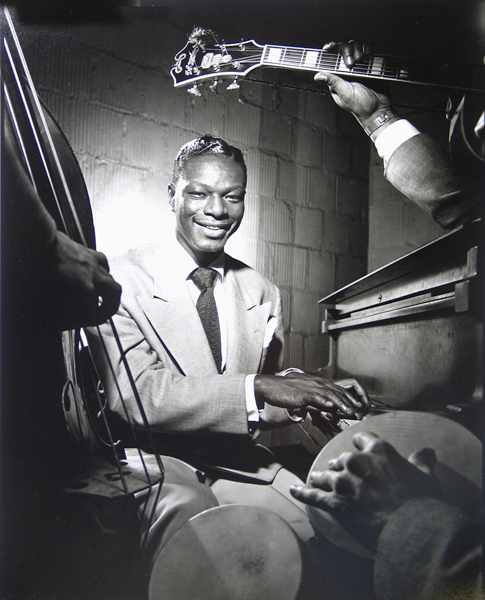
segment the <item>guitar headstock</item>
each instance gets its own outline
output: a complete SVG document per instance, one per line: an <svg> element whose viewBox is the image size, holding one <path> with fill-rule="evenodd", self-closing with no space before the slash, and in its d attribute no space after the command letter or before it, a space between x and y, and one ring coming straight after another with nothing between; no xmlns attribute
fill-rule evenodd
<svg viewBox="0 0 485 600"><path fill-rule="evenodd" d="M237 82L238 77L242 77L260 65L262 54L264 47L251 40L232 44L227 44L218 40L216 34L211 30L196 27L189 36L188 41L184 48L175 55L175 63L170 71L176 88L191 85L194 86L188 90L195 95L200 95L197 85L201 82L213 80L212 90L217 86L217 80L222 79L232 78L233 82L227 88L236 90L239 86Z"/></svg>

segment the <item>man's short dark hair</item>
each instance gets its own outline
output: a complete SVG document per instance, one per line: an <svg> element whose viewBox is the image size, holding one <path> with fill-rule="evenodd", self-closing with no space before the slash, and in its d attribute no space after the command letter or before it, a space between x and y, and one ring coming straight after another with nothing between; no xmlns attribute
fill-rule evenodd
<svg viewBox="0 0 485 600"><path fill-rule="evenodd" d="M237 148L230 145L222 139L207 134L202 137L197 138L188 142L181 147L175 159L172 177L172 184L176 184L183 171L185 163L192 158L209 155L222 156L233 159L243 170L245 178L247 178L247 167L242 152Z"/></svg>

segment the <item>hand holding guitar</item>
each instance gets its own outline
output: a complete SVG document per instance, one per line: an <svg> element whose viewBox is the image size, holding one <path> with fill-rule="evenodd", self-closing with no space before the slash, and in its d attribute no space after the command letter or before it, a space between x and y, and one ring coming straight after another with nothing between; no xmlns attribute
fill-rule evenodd
<svg viewBox="0 0 485 600"><path fill-rule="evenodd" d="M391 107L391 103L388 97L383 94L378 93L357 82L351 82L344 80L336 75L326 71L321 71L314 76L315 81L321 81L327 83L330 89L333 98L337 105L353 114L363 128L365 127L372 121Z"/></svg>

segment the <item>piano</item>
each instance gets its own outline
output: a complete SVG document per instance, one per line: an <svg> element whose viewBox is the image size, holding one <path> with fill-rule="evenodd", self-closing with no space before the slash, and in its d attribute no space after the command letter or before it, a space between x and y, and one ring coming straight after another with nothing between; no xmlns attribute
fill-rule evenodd
<svg viewBox="0 0 485 600"><path fill-rule="evenodd" d="M322 375L336 380L351 377L358 379L367 390L373 406L372 411L407 410L435 412L456 420L481 438L483 397L482 365L483 347L483 284L480 274L482 223L478 220L458 228L332 293L320 301L325 308L325 317L322 323L322 333L330 338L330 357L327 366L317 371ZM327 441L306 421L305 428L314 442L323 445Z"/></svg>

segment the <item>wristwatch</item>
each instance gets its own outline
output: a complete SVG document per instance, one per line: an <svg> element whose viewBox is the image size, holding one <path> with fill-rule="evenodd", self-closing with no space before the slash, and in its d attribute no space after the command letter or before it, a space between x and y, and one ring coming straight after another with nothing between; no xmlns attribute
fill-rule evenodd
<svg viewBox="0 0 485 600"><path fill-rule="evenodd" d="M380 127L390 120L399 116L391 109L387 109L386 111L377 117L372 121L364 128L364 132L369 136Z"/></svg>

